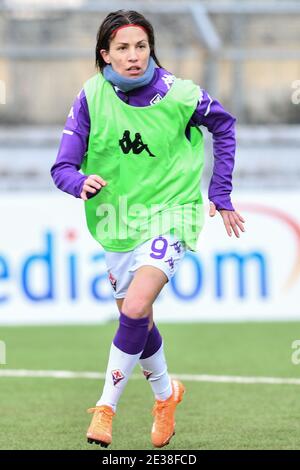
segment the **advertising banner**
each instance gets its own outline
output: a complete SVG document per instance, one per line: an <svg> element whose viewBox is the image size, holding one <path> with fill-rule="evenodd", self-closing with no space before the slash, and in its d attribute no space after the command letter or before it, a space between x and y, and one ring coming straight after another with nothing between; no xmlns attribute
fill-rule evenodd
<svg viewBox="0 0 300 470"><path fill-rule="evenodd" d="M176 275L164 288L154 305L155 319L160 321L234 321L269 320L300 320L300 192L271 192L247 191L233 194L233 204L246 220L245 227L247 231L238 238L227 235L220 214L210 219L207 206L205 226L199 238L197 254L188 250ZM86 226L83 202L65 194L32 192L7 195L0 201L1 224L0 237L0 324L43 324L104 322L117 317L118 313L106 269L103 249L90 235Z"/></svg>

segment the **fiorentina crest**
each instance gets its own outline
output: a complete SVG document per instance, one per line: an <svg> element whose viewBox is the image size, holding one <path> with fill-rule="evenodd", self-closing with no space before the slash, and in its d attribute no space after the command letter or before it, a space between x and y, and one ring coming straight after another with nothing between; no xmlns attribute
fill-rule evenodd
<svg viewBox="0 0 300 470"><path fill-rule="evenodd" d="M148 380L152 374L152 371L144 370L143 369L143 373L146 379Z"/></svg>
<svg viewBox="0 0 300 470"><path fill-rule="evenodd" d="M115 292L116 290L117 281L112 274L113 273L109 273L109 280L111 284L113 289L114 289Z"/></svg>
<svg viewBox="0 0 300 470"><path fill-rule="evenodd" d="M114 370L112 371L111 371L113 382L115 387L119 382L125 378L121 370Z"/></svg>

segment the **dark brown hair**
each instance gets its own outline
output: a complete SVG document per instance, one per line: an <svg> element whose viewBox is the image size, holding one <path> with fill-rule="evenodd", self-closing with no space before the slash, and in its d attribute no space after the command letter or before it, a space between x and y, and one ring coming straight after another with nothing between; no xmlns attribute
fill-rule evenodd
<svg viewBox="0 0 300 470"><path fill-rule="evenodd" d="M150 22L141 14L135 11L129 10L130 11L118 10L118 11L109 13L102 23L97 34L97 42L95 51L96 61L95 59L96 67L100 68L101 73L106 63L100 53L101 49L109 50L110 42L112 38L112 33L121 26L129 24L141 25L147 32L150 49L150 54L158 66L162 67L156 56L155 49L155 41L153 28Z"/></svg>

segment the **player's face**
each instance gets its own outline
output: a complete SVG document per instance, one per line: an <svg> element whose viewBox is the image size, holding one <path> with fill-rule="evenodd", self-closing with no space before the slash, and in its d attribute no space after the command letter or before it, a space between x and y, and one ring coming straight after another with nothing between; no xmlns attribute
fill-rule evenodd
<svg viewBox="0 0 300 470"><path fill-rule="evenodd" d="M105 62L112 65L113 69L121 75L130 78L137 78L145 73L147 68L150 54L150 48L147 33L140 28L132 26L133 27L127 27L119 30L111 41L108 52L102 49L100 52Z"/></svg>

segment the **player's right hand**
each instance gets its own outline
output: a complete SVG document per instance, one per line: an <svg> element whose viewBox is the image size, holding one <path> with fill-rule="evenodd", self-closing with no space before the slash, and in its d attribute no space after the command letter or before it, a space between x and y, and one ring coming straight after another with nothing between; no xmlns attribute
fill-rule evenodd
<svg viewBox="0 0 300 470"><path fill-rule="evenodd" d="M107 182L101 177L97 175L91 175L87 177L87 178L84 182L84 184L80 196L84 201L88 200L87 192L92 194L90 195L94 195L101 190L101 188L107 185Z"/></svg>

